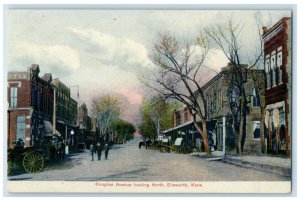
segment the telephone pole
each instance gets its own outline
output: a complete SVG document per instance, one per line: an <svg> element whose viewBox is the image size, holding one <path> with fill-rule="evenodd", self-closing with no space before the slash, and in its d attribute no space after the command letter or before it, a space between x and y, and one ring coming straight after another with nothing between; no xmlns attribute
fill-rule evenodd
<svg viewBox="0 0 300 201"><path fill-rule="evenodd" d="M54 86L54 91L53 106L53 135L55 135L56 131L56 89Z"/></svg>

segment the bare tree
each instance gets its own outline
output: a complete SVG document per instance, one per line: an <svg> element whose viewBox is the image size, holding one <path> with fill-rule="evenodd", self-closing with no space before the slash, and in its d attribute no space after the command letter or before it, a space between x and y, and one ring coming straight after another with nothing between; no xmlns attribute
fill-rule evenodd
<svg viewBox="0 0 300 201"><path fill-rule="evenodd" d="M109 95L106 95L95 98L93 98L91 102L92 110L93 115L97 117L97 123L99 127L100 131L100 135L104 136L106 140L107 140L109 136L107 135L109 131L109 129L114 122L119 119L121 113L120 102L118 97L117 96Z"/></svg>
<svg viewBox="0 0 300 201"><path fill-rule="evenodd" d="M207 27L204 32L212 39L223 52L224 54L231 63L231 67L227 76L228 80L228 86L229 88L228 95L230 99L230 106L232 115L233 123L233 128L235 137L236 145L236 151L238 154L242 154L246 131L246 116L247 106L249 102L247 98L246 89L245 89L247 80L251 75L253 79L257 74L258 70L255 70L257 65L261 60L263 54L262 41L261 39L260 42L259 47L254 47L257 52L251 52L252 57L250 58L248 55L248 61L249 65L242 64L242 57L245 57L245 48L242 47L243 42L240 36L242 32L244 27L241 23L234 23L231 18L226 24L220 24L215 26ZM254 81L255 85L261 94L263 92L263 88L256 78ZM262 94L259 98L265 98ZM262 139L264 139L264 135L261 135ZM248 50L252 48L247 47Z"/></svg>
<svg viewBox="0 0 300 201"><path fill-rule="evenodd" d="M149 78L148 74L146 79L142 79L142 82L148 87L158 92L166 98L169 99L174 99L186 105L192 116L195 127L202 137L204 144L205 152L210 153L207 135L206 121L207 117L206 106L206 100L202 89L200 85L201 81L201 74L200 70L202 66L209 49L208 39L204 35L200 35L197 39L195 44L188 42L181 44L176 38L171 36L168 34L162 34L159 41L154 45L153 52L150 56L154 64L158 67L158 71ZM202 127L199 126L197 122L197 116L201 119ZM196 49L199 54L196 54Z"/></svg>

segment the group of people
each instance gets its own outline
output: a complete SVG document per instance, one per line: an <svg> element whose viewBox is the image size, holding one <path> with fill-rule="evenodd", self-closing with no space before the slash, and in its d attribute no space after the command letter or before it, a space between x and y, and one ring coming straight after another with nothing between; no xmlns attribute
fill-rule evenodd
<svg viewBox="0 0 300 201"><path fill-rule="evenodd" d="M97 144L93 144L93 142L90 146L90 152L92 157L92 161L94 161L94 154L97 153L98 159L99 160L101 160L102 151L104 148L105 154L105 159L109 158L108 157L109 149L109 143L106 142L105 144L104 142L104 146L102 143L98 142Z"/></svg>

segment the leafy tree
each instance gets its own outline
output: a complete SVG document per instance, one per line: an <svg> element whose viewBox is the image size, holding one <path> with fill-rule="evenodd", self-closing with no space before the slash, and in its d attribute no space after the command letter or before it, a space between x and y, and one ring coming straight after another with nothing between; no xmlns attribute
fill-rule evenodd
<svg viewBox="0 0 300 201"><path fill-rule="evenodd" d="M133 139L133 136L136 130L134 125L122 119L118 119L112 123L111 128L112 132L116 133L116 136L114 137L117 142L120 142L120 140L123 144L126 141Z"/></svg>
<svg viewBox="0 0 300 201"><path fill-rule="evenodd" d="M169 128L172 127L173 120L172 115L173 117L173 111L175 108L175 104L168 102L161 96L154 96L148 100L144 99L142 106L140 108L140 113L142 121L141 122L139 126L139 129L145 139L149 138L153 140L157 138L157 137L160 133L161 130L164 130Z"/></svg>
<svg viewBox="0 0 300 201"><path fill-rule="evenodd" d="M100 130L100 135L104 136L105 140L109 140L108 139L110 136L107 135L111 132L109 130L113 123L119 119L121 112L120 102L118 97L113 95L107 95L109 94L93 98L91 102L92 109L92 113L97 117L97 123Z"/></svg>

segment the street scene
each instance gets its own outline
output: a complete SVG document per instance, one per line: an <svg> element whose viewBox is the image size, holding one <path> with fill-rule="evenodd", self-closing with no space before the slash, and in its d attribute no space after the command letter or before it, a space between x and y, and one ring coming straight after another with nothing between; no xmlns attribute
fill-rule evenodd
<svg viewBox="0 0 300 201"><path fill-rule="evenodd" d="M91 154L88 152L77 153L73 155L62 165L51 166L47 168L42 172L35 174L22 174L9 177L10 180L17 181L106 181L255 181L289 181L290 177L278 174L261 171L240 167L223 162L219 160L209 160L195 156L181 154L167 153L163 153L153 150L139 149L137 145L137 141L132 141L123 145L116 145L110 152L107 160L104 159L104 152L100 161L96 156L94 161L91 161Z"/></svg>
<svg viewBox="0 0 300 201"><path fill-rule="evenodd" d="M6 117L5 127L7 134L6 174L9 182L34 181L79 181L90 182L113 181L171 181L176 182L195 181L262 181L291 182L292 170L292 113L293 109L292 98L292 38L292 10L129 10L15 9L8 9L8 45ZM27 23L19 23L25 19Z"/></svg>

